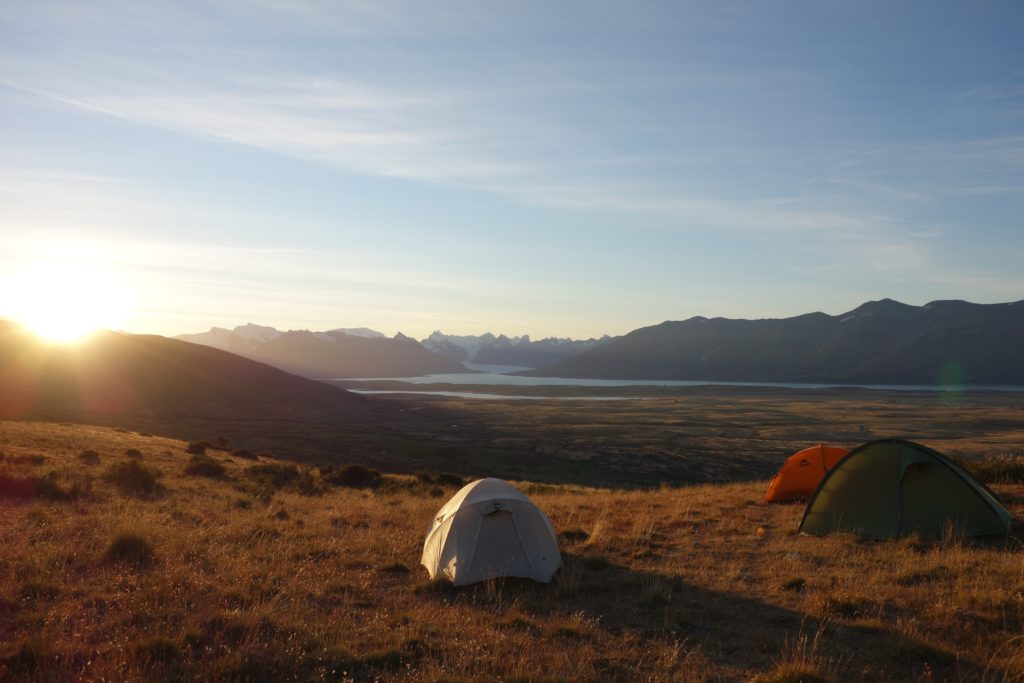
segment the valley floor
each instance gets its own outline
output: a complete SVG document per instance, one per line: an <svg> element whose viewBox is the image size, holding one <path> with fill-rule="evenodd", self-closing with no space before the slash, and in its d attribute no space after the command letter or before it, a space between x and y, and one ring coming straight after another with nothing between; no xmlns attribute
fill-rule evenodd
<svg viewBox="0 0 1024 683"><path fill-rule="evenodd" d="M951 537L935 543L910 538L894 542L866 542L849 535L816 538L795 536L803 507L759 505L765 482L622 490L524 482L520 485L551 518L562 539L564 565L550 586L501 580L460 589L429 581L418 560L428 521L456 487L445 478L385 475L358 489L338 485L324 472L216 449L197 461L183 442L114 429L33 422L2 422L0 437L0 678L15 680L538 680L810 681L815 680L1024 680L1024 556L1019 535L985 543ZM1024 486L1008 484L994 487L1017 517L1024 515ZM140 471L159 475L150 484Z"/></svg>

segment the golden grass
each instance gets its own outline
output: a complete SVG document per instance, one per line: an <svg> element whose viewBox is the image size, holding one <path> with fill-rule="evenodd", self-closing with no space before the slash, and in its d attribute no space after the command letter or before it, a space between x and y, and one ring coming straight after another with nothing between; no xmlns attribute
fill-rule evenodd
<svg viewBox="0 0 1024 683"><path fill-rule="evenodd" d="M955 680L1024 681L1024 558L1018 537L980 544L951 536L934 543L911 538L893 542L867 542L850 535L815 538L794 536L802 507L758 505L764 484L725 484L633 491L522 484L563 535L563 567L550 587L512 580L488 582L461 589L429 582L418 560L427 522L454 489L422 484L413 478L387 475L377 489L333 488L308 496L291 487L271 492L267 503L243 472L255 463L210 450L226 469L222 477L186 476L187 443L103 428L6 421L0 424L0 473L33 478L54 471L57 484L83 492L68 501L0 497L0 680L395 680L399 681L714 680ZM132 460L159 472L160 491L148 497L127 495L101 477L107 467ZM1024 513L1024 486L997 486L1017 515ZM153 554L140 563L129 559L140 538ZM114 550L115 541L131 538L127 561ZM89 449L100 459L78 457Z"/></svg>

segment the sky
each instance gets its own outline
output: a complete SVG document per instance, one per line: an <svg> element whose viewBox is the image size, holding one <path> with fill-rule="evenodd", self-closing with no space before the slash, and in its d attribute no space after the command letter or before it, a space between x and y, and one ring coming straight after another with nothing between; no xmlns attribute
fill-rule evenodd
<svg viewBox="0 0 1024 683"><path fill-rule="evenodd" d="M992 303L1024 299L1024 4L1011 1L602 2L357 2L308 0L56 1L0 2L0 318L54 302L32 298L43 278L82 314L122 330L172 335L252 322L287 329L369 328L421 338L433 331L586 338L689 317L783 317L814 311L838 314L884 296L917 305L942 298Z"/></svg>

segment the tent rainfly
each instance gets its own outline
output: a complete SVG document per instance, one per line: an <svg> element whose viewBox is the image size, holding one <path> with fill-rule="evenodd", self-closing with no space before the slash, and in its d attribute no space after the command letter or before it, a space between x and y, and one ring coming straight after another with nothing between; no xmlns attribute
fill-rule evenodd
<svg viewBox="0 0 1024 683"><path fill-rule="evenodd" d="M813 493L824 476L849 450L844 448L818 444L799 451L788 458L773 478L763 499L763 503L780 503L798 501L806 501Z"/></svg>
<svg viewBox="0 0 1024 683"><path fill-rule="evenodd" d="M808 503L800 528L802 534L821 535L836 531L849 531L880 539L894 538L915 533L927 537L938 537L951 527L968 536L1006 535L1013 519L993 493L960 467L932 449L905 440L887 439L867 443L853 450L827 473Z"/></svg>
<svg viewBox="0 0 1024 683"><path fill-rule="evenodd" d="M447 577L456 587L498 577L523 577L547 584L561 564L561 558L554 529L548 517L519 490L502 480L488 478L475 481L462 488L436 514L427 532L421 561L432 579L439 576Z"/></svg>

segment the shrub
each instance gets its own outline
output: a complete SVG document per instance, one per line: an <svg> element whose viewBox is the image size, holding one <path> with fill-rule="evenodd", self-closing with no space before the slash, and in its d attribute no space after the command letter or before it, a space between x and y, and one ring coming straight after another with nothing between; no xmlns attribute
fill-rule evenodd
<svg viewBox="0 0 1024 683"><path fill-rule="evenodd" d="M245 476L260 483L264 483L269 485L276 489L282 488L295 480L299 475L299 471L297 467L293 465L285 465L277 463L266 463L251 466L245 472Z"/></svg>
<svg viewBox="0 0 1024 683"><path fill-rule="evenodd" d="M0 497L29 499L38 497L54 501L62 501L76 499L80 493L78 487L74 486L70 489L64 489L57 481L57 476L54 471L43 477L17 477L0 473Z"/></svg>
<svg viewBox="0 0 1024 683"><path fill-rule="evenodd" d="M782 589L791 591L800 592L806 587L806 579L802 577L792 577L782 582Z"/></svg>
<svg viewBox="0 0 1024 683"><path fill-rule="evenodd" d="M67 489L63 488L57 481L57 472L50 472L47 476L36 478L35 483L36 495L49 500L58 501L72 500L78 498L79 492L77 485Z"/></svg>
<svg viewBox="0 0 1024 683"><path fill-rule="evenodd" d="M330 466L321 470L321 479L327 483L335 486L356 487L371 485L379 483L381 476L380 472L357 464L346 464L337 468Z"/></svg>
<svg viewBox="0 0 1024 683"><path fill-rule="evenodd" d="M18 592L18 597L24 602L29 602L39 600L50 600L60 596L60 591L58 587L52 584L36 582L29 582L22 585Z"/></svg>
<svg viewBox="0 0 1024 683"><path fill-rule="evenodd" d="M189 475L210 477L215 478L223 476L225 472L225 468L222 463L207 455L203 454L194 454L184 468L185 474Z"/></svg>
<svg viewBox="0 0 1024 683"><path fill-rule="evenodd" d="M34 635L21 642L17 649L6 661L7 666L10 671L19 674L32 674L49 663L53 658L43 640Z"/></svg>
<svg viewBox="0 0 1024 683"><path fill-rule="evenodd" d="M140 450L133 448L125 450L124 455L135 458L141 458L142 454Z"/></svg>
<svg viewBox="0 0 1024 683"><path fill-rule="evenodd" d="M86 465L92 465L97 464L101 461L98 452L94 450L85 450L78 454L77 458Z"/></svg>
<svg viewBox="0 0 1024 683"><path fill-rule="evenodd" d="M239 458L253 461L258 460L258 455L248 450L241 449L239 450L232 451L232 455Z"/></svg>
<svg viewBox="0 0 1024 683"><path fill-rule="evenodd" d="M123 495L150 496L155 494L161 489L158 482L159 472L136 461L132 460L115 463L106 470L103 476L104 480L115 485Z"/></svg>
<svg viewBox="0 0 1024 683"><path fill-rule="evenodd" d="M317 481L310 469L302 469L295 482L295 489L302 495L311 496L316 495L322 492L317 485Z"/></svg>
<svg viewBox="0 0 1024 683"><path fill-rule="evenodd" d="M191 454L200 455L205 454L207 448L209 444L206 442L190 442L186 448L186 452Z"/></svg>
<svg viewBox="0 0 1024 683"><path fill-rule="evenodd" d="M181 659L181 651L177 643L169 639L160 637L156 637L136 644L134 648L136 655L144 660L152 662L158 662L166 664L175 663Z"/></svg>
<svg viewBox="0 0 1024 683"><path fill-rule="evenodd" d="M425 484L448 487L459 488L464 486L466 482L461 476L451 473L446 472L437 474L421 471L416 474L416 478L421 482Z"/></svg>
<svg viewBox="0 0 1024 683"><path fill-rule="evenodd" d="M106 557L107 561L127 564L139 568L145 568L152 564L155 559L155 554L149 542L139 534L129 531L122 531L114 539L107 550Z"/></svg>

